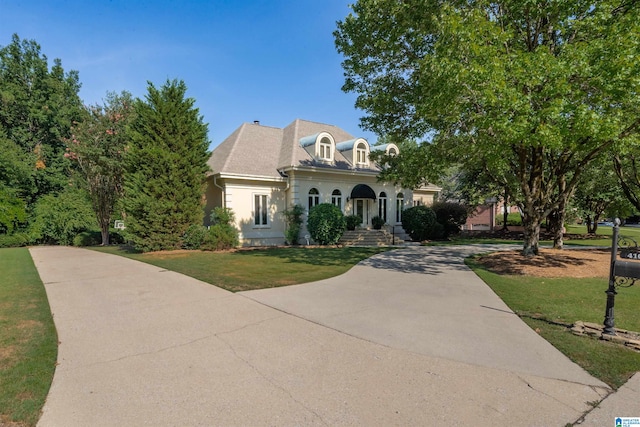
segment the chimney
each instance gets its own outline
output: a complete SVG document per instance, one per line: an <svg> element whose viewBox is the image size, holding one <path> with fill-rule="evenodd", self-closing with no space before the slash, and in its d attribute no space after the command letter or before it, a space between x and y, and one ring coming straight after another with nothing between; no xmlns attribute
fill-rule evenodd
<svg viewBox="0 0 640 427"><path fill-rule="evenodd" d="M258 120L254 120L254 125L260 125L260 121Z"/></svg>

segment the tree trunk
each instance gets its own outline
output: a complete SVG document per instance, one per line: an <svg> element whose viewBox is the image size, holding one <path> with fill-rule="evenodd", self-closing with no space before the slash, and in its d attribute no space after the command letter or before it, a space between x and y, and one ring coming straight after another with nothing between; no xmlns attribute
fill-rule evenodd
<svg viewBox="0 0 640 427"><path fill-rule="evenodd" d="M534 256L538 255L539 251L539 244L540 222L541 224L540 218L525 214L523 219L524 235L524 242L522 254L527 257Z"/></svg>
<svg viewBox="0 0 640 427"><path fill-rule="evenodd" d="M505 191L503 203L503 224L502 231L508 231L508 223L507 225L508 219L508 215L509 213L507 204L508 200L508 193L506 188L505 187Z"/></svg>
<svg viewBox="0 0 640 427"><path fill-rule="evenodd" d="M590 215L587 215L585 218L586 223L587 227L587 234L593 234L595 233L594 228L594 224L592 219Z"/></svg>
<svg viewBox="0 0 640 427"><path fill-rule="evenodd" d="M103 225L102 224L101 228L102 246L108 246L109 244L109 224L107 224L106 227Z"/></svg>
<svg viewBox="0 0 640 427"><path fill-rule="evenodd" d="M593 219L593 223L592 230L591 232L595 235L597 232L598 227L599 215L595 215Z"/></svg>
<svg viewBox="0 0 640 427"><path fill-rule="evenodd" d="M553 248L556 249L563 249L564 222L565 215L564 210L558 212L554 222L553 229L553 239L554 237Z"/></svg>

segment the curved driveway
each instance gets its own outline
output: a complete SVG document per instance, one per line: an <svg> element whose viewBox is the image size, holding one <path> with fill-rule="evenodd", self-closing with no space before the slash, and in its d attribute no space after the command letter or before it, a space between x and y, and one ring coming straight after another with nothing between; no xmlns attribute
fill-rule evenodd
<svg viewBox="0 0 640 427"><path fill-rule="evenodd" d="M461 261L477 247L411 248L380 254L358 265L342 276L309 284L233 294L182 275L128 259L87 250L62 247L34 247L30 251L45 285L59 336L58 366L39 426L238 425L382 425L562 426L573 422L611 391L608 387L579 368L522 323Z"/></svg>

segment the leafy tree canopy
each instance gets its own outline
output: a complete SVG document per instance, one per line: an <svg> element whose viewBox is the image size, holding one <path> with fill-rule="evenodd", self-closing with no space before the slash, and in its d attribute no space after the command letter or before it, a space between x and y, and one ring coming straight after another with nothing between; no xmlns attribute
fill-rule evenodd
<svg viewBox="0 0 640 427"><path fill-rule="evenodd" d="M130 93L124 92L119 95L115 93L108 93L104 105L85 107L83 121L73 124L71 137L66 140L67 146L65 156L76 162L78 169L76 176L79 184L88 191L96 217L101 229L103 245L109 245L109 229L116 203L122 195L125 166L124 158L128 142L128 127L133 117L133 101Z"/></svg>
<svg viewBox="0 0 640 427"><path fill-rule="evenodd" d="M63 138L69 136L72 121L79 119L82 105L78 93L80 86L77 71L65 73L60 60L56 59L50 69L46 55L41 54L40 47L35 41L23 40L14 34L11 44L0 48L0 147L0 178L2 182L17 189L20 196L25 197L30 204L41 195L61 190L67 181L68 164L63 157L64 149Z"/></svg>
<svg viewBox="0 0 640 427"><path fill-rule="evenodd" d="M521 198L525 229L525 254L537 253L540 222L553 210L562 210L576 186L581 170L606 149L637 144L640 124L640 15L638 2L565 0L531 1L511 1L359 0L352 7L354 12L339 24L335 34L337 49L344 54L345 91L358 93L356 106L364 110L363 127L399 140L431 137L431 143L418 145L424 158L436 156L437 161L480 167L501 187ZM401 153L396 162L411 161ZM429 173L422 166L421 175Z"/></svg>

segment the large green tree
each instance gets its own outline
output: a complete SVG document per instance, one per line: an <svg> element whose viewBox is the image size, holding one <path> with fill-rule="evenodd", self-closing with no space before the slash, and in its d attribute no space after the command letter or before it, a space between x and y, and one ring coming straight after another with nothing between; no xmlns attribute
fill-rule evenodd
<svg viewBox="0 0 640 427"><path fill-rule="evenodd" d="M100 227L103 245L109 245L109 230L116 203L122 195L124 182L125 162L124 158L128 142L127 132L129 123L133 117L133 104L131 95L125 91L120 94L108 93L104 105L97 105L86 107L84 116L81 122L73 124L71 137L67 141L67 157L77 162L78 168L76 181L88 191L97 220Z"/></svg>
<svg viewBox="0 0 640 427"><path fill-rule="evenodd" d="M482 167L495 183L510 194L517 194L524 217L525 234L524 255L537 254L540 223L554 210L562 215L583 169L601 153L614 146L626 146L637 143L640 124L640 4L630 1L583 1L579 0L509 1L360 0L352 6L354 12L339 24L335 33L337 49L344 55L345 91L358 93L356 106L364 110L363 127L381 134L389 134L401 139L430 139L416 155L426 158L432 156L443 162L459 163L464 167ZM405 177L404 184L412 186L430 172L419 165L418 169Z"/></svg>
<svg viewBox="0 0 640 427"><path fill-rule="evenodd" d="M612 167L611 155L602 156L587 167L582 174L574 195L573 202L587 226L587 233L597 233L598 221L605 216L625 218L633 213L633 206L627 198Z"/></svg>
<svg viewBox="0 0 640 427"><path fill-rule="evenodd" d="M72 121L80 119L82 104L78 94L80 86L77 71L65 73L60 60L56 58L50 68L46 56L41 53L40 46L33 40L22 40L15 34L10 44L0 48L0 183L13 189L15 196L23 200L31 206L39 196L62 190L68 181L69 162L63 156L65 147L64 138L69 137Z"/></svg>
<svg viewBox="0 0 640 427"><path fill-rule="evenodd" d="M159 89L149 82L146 101L140 100L135 101L135 117L131 128L129 149L127 155L127 172L125 176L125 190L124 205L127 216L125 221L129 237L137 248L144 251L172 249L180 248L185 231L190 225L201 223L204 215L202 203L209 154L208 149L207 127L194 104L194 99L185 97L187 87L183 81L168 81Z"/></svg>

